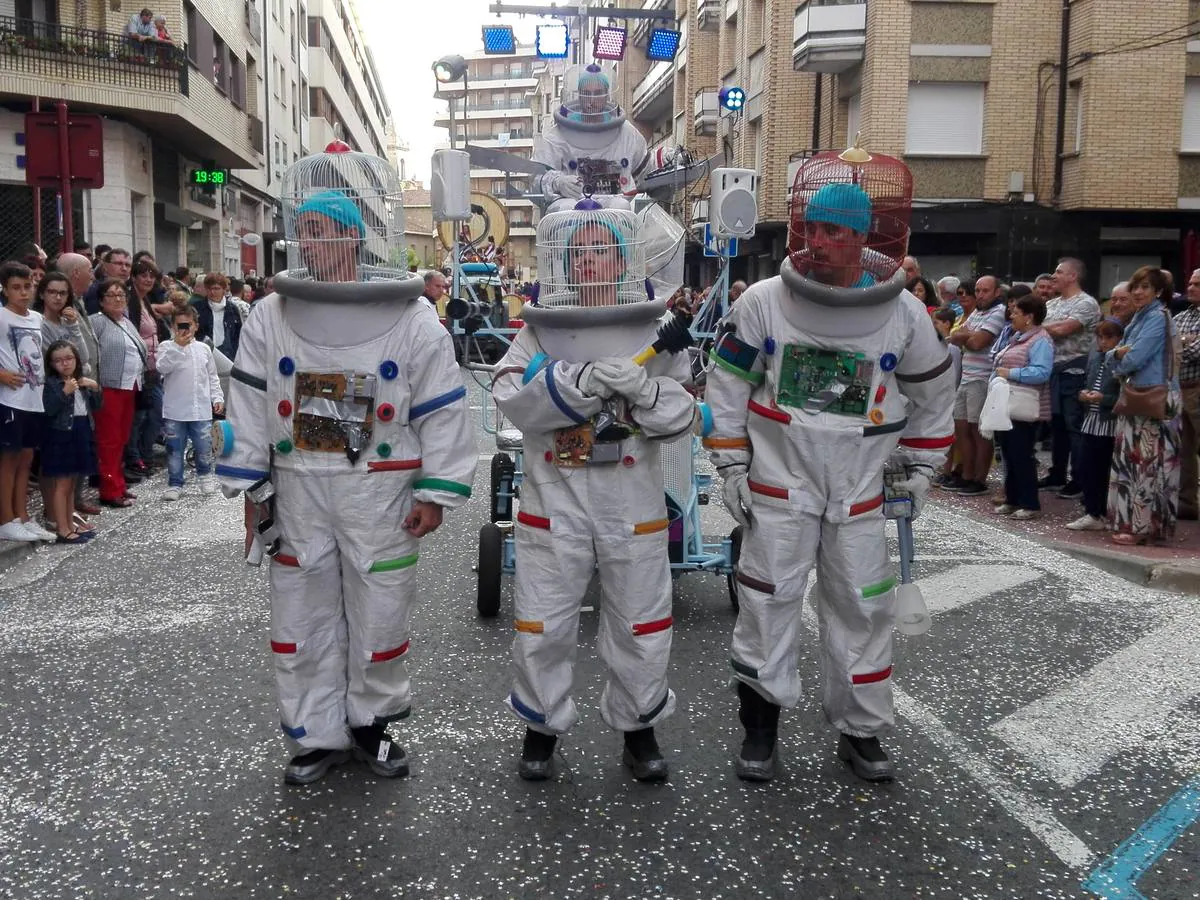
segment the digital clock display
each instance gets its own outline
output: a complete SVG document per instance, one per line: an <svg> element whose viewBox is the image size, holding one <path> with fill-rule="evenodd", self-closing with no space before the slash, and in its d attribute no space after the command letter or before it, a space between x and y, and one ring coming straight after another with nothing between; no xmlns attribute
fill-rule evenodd
<svg viewBox="0 0 1200 900"><path fill-rule="evenodd" d="M228 170L220 169L196 169L191 171L191 181L193 185L205 185L222 186L228 183Z"/></svg>

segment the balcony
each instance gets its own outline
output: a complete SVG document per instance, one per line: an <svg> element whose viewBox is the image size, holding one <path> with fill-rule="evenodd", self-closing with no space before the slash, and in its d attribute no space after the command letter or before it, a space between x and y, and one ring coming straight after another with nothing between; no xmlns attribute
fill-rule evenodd
<svg viewBox="0 0 1200 900"><path fill-rule="evenodd" d="M719 116L719 105L718 92L714 90L703 90L696 93L694 99L694 106L693 129L695 135L716 135Z"/></svg>
<svg viewBox="0 0 1200 900"><path fill-rule="evenodd" d="M697 28L702 31L718 31L723 11L722 6L722 0L697 0Z"/></svg>
<svg viewBox="0 0 1200 900"><path fill-rule="evenodd" d="M724 0L724 15L726 22L732 22L736 20L739 9L739 0Z"/></svg>
<svg viewBox="0 0 1200 900"><path fill-rule="evenodd" d="M666 115L670 115L673 100L674 62L657 61L634 88L631 112L634 119L639 121L652 122Z"/></svg>
<svg viewBox="0 0 1200 900"><path fill-rule="evenodd" d="M793 64L794 70L830 74L840 74L862 63L864 57L866 37L866 2L805 3L798 8L794 20L793 43Z"/></svg>
<svg viewBox="0 0 1200 900"><path fill-rule="evenodd" d="M256 44L261 46L262 40L262 13L257 4L251 0L246 0L245 5L245 23L252 41Z"/></svg>

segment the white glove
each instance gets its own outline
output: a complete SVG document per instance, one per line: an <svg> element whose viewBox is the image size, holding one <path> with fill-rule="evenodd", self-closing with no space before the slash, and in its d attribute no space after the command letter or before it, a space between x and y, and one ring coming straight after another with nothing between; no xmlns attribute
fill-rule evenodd
<svg viewBox="0 0 1200 900"><path fill-rule="evenodd" d="M722 498L724 503L735 520L745 528L749 528L752 517L751 509L752 501L752 493L748 484L748 467L743 465L732 465L720 470L723 477Z"/></svg>
<svg viewBox="0 0 1200 900"><path fill-rule="evenodd" d="M928 496L931 485L931 480L922 470L913 468L908 470L906 479L892 484L894 490L908 493L911 499L912 518L915 519L920 513Z"/></svg>
<svg viewBox="0 0 1200 900"><path fill-rule="evenodd" d="M649 406L655 400L656 386L649 377L644 367L634 363L631 359L618 357L608 357L595 361L589 373L589 378L608 388L610 392L609 396L619 395L633 406Z"/></svg>
<svg viewBox="0 0 1200 900"><path fill-rule="evenodd" d="M558 197L576 200L581 199L583 195L583 186L580 177L561 172L549 172L544 178L542 191L551 193Z"/></svg>
<svg viewBox="0 0 1200 900"><path fill-rule="evenodd" d="M615 394L609 384L598 377L595 363L586 364L585 370L579 379L579 389L585 396L597 397L603 400L611 399Z"/></svg>

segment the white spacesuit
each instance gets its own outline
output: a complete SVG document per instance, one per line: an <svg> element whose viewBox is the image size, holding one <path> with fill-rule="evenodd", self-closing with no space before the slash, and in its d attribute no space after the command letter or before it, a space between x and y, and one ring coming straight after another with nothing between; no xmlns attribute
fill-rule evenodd
<svg viewBox="0 0 1200 900"><path fill-rule="evenodd" d="M507 703L527 727L519 773L528 780L549 778L555 740L578 720L572 687L582 597L597 566L602 592L598 646L610 674L601 699L601 715L612 728L625 732L624 760L639 780L663 780L668 769L655 741L653 727L673 712L676 700L666 681L672 622L672 595L667 548L669 526L658 442L689 432L698 418L697 404L681 382L689 377L686 355L658 355L641 367L630 359L654 340L666 303L647 299L638 220L631 212L603 208L585 199L578 210L546 214L538 226L539 298L524 309L525 326L497 368L492 391L499 409L524 435L524 478L516 527L514 683Z"/></svg>
<svg viewBox="0 0 1200 900"><path fill-rule="evenodd" d="M732 309L712 353L706 396L715 421L706 443L723 478L726 504L745 529L736 577L741 604L730 655L747 735L735 767L740 777L757 781L773 778L779 708L796 706L801 694L797 663L803 597L811 567L817 570L816 602L825 715L841 734L838 751L860 777L874 781L892 779L893 769L877 738L894 721L891 690L894 582L884 534L883 473L886 464L904 466L915 512L927 494L932 467L941 463L952 440L953 372L923 305L905 290L899 266L907 241L911 178L901 162L880 157L848 163L835 154L820 154L796 176L788 257L777 277L750 286Z"/></svg>
<svg viewBox="0 0 1200 900"><path fill-rule="evenodd" d="M440 525L443 509L463 505L470 495L477 456L462 383L449 338L433 310L419 301L423 280L386 267L392 249L402 249L396 178L383 161L336 146L293 164L284 177L283 200L290 255L288 272L275 276L275 293L262 300L244 327L232 377L227 422L217 430L222 444L217 472L227 496L246 490L248 519L254 502L259 539L271 556L271 636L282 728L297 753L285 770L285 781L298 784L316 781L351 752L387 778L407 774L407 757L386 732L387 724L410 713L410 685L404 658L409 648L409 617L417 591L418 538Z"/></svg>
<svg viewBox="0 0 1200 900"><path fill-rule="evenodd" d="M636 191L636 179L648 160L647 141L612 100L613 77L612 70L593 63L582 67L571 67L564 76L562 102L553 114L553 120L535 140L532 160L551 166L551 171L539 176L537 186L553 212L568 209L585 194L632 196Z"/></svg>

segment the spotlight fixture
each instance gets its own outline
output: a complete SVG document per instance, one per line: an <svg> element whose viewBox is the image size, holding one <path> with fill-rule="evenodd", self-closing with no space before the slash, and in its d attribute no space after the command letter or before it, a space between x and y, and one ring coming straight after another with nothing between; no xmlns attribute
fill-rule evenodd
<svg viewBox="0 0 1200 900"><path fill-rule="evenodd" d="M563 24L536 25L535 48L536 54L539 58L548 59L562 59L567 57L569 51L570 41L567 25Z"/></svg>
<svg viewBox="0 0 1200 900"><path fill-rule="evenodd" d="M647 58L652 61L673 61L678 51L681 39L681 31L664 28L653 28L650 32L647 42L646 51Z"/></svg>
<svg viewBox="0 0 1200 900"><path fill-rule="evenodd" d="M740 112L744 106L746 98L745 91L740 87L733 86L721 88L718 95L720 106L724 109L731 112Z"/></svg>
<svg viewBox="0 0 1200 900"><path fill-rule="evenodd" d="M597 59L620 61L624 56L627 38L627 31L624 27L605 25L597 27L594 39L593 56Z"/></svg>
<svg viewBox="0 0 1200 900"><path fill-rule="evenodd" d="M512 26L490 25L484 25L482 30L484 53L488 55L514 55L516 51L516 42Z"/></svg>
<svg viewBox="0 0 1200 900"><path fill-rule="evenodd" d="M467 71L467 62L461 55L450 55L437 60L432 67L435 78L439 83L447 84L462 80Z"/></svg>

